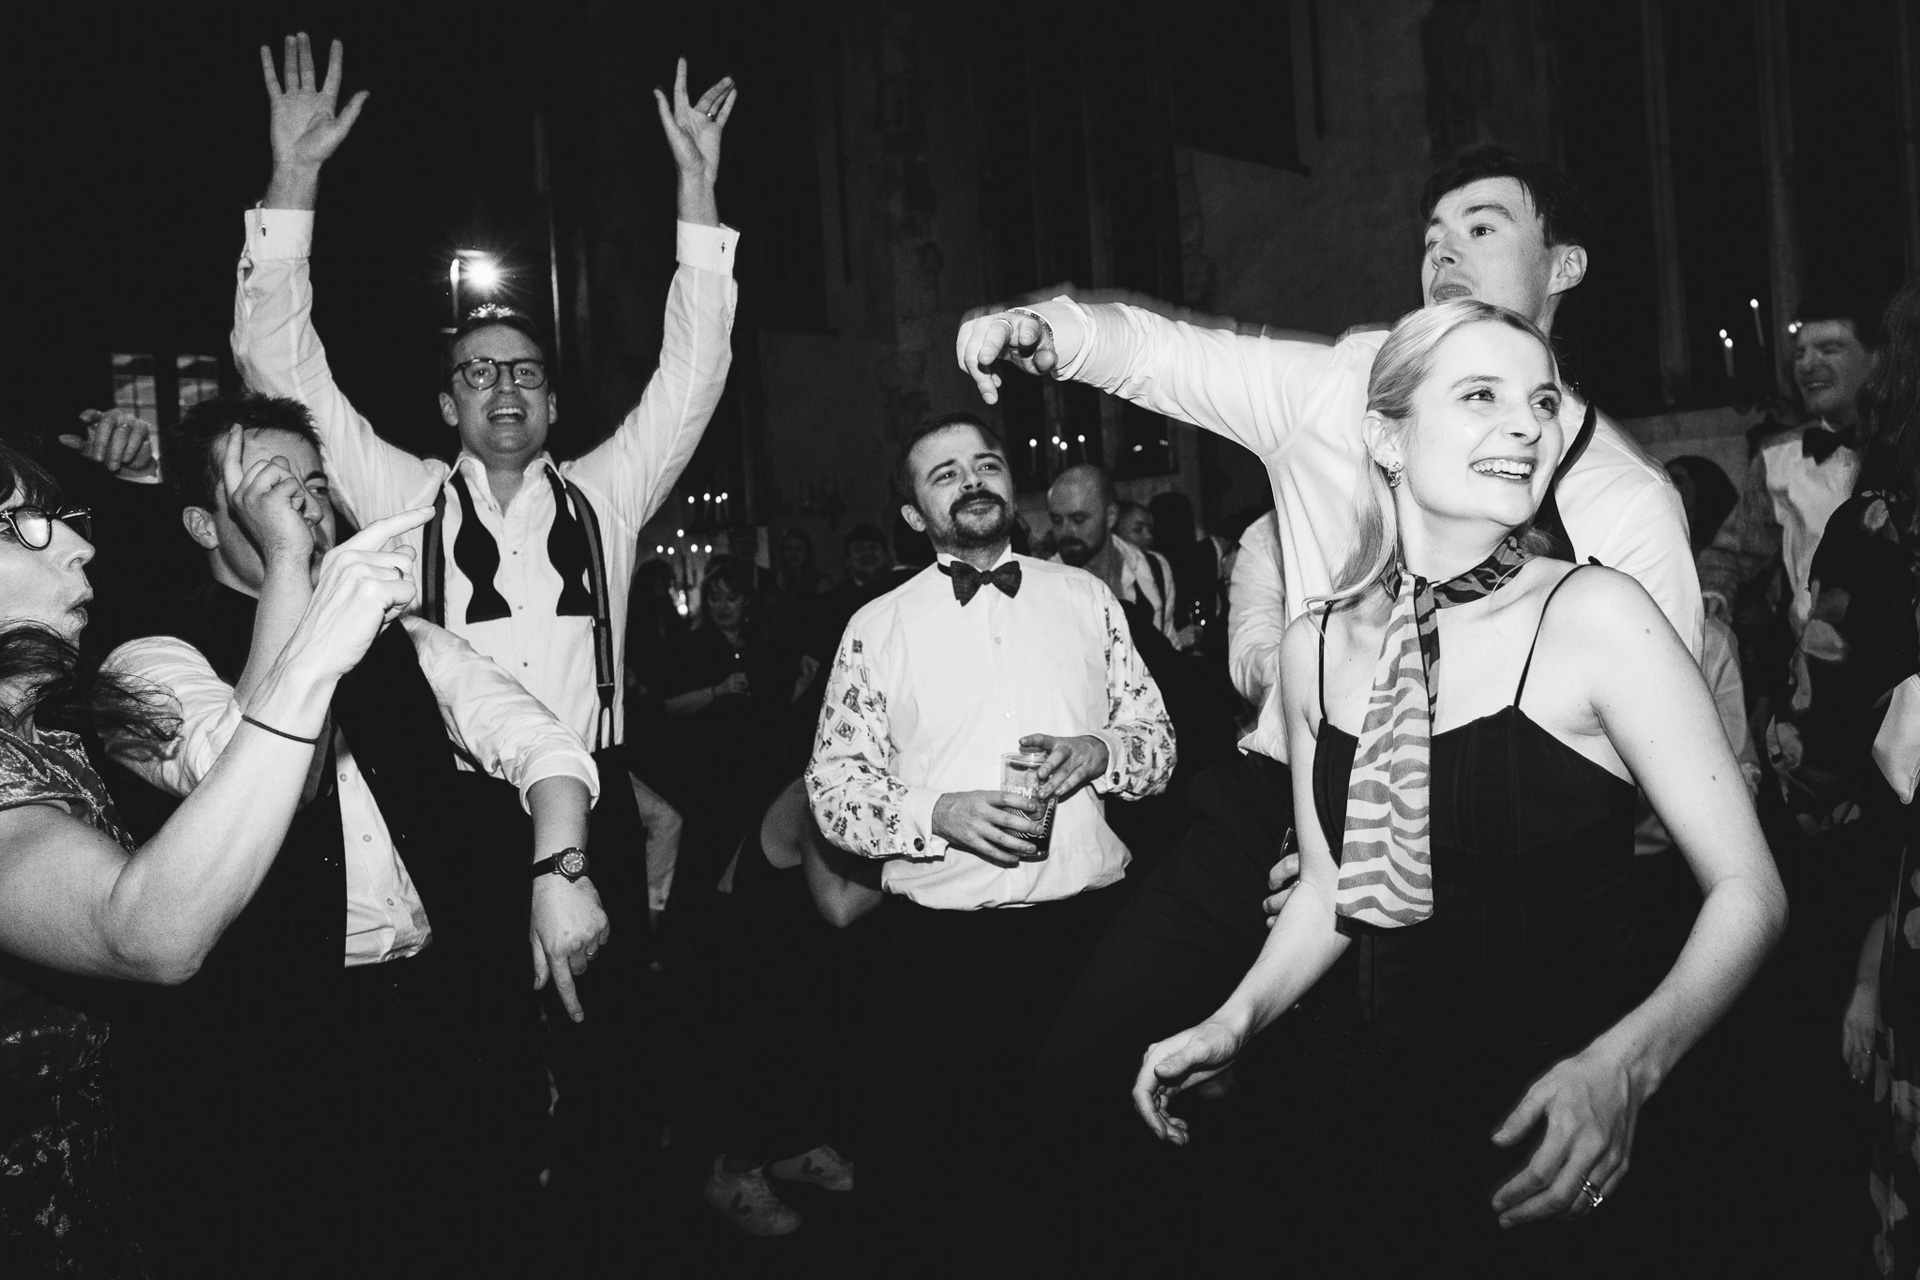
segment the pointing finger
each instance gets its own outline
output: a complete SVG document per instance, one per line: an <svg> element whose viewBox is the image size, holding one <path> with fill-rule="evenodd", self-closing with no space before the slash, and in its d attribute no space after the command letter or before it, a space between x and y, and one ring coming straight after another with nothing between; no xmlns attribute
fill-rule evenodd
<svg viewBox="0 0 1920 1280"><path fill-rule="evenodd" d="M379 551L389 541L424 525L433 516L433 508L429 506L410 509L372 522L340 546L346 550Z"/></svg>

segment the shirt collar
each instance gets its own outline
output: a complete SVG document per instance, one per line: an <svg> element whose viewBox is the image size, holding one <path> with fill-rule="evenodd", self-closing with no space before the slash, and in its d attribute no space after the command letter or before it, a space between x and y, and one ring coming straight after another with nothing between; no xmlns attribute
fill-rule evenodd
<svg viewBox="0 0 1920 1280"><path fill-rule="evenodd" d="M470 486L487 492L487 501L492 502L490 485L487 484L487 467L483 460L464 447L454 461L454 469L462 469L467 473ZM523 476L530 480L535 478L543 471L551 471L558 476L557 466L548 452L544 450L529 462L523 471Z"/></svg>
<svg viewBox="0 0 1920 1280"><path fill-rule="evenodd" d="M989 567L989 571L997 568L1016 557L1009 545L1002 555ZM948 552L936 552L936 563L942 566L949 565L960 558Z"/></svg>

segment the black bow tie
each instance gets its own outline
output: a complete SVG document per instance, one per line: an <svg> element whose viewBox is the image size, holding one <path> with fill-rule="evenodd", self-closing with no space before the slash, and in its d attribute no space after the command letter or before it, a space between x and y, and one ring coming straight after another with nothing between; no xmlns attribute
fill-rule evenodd
<svg viewBox="0 0 1920 1280"><path fill-rule="evenodd" d="M1810 426L1803 432L1802 441L1803 456L1813 459L1817 465L1825 462L1835 450L1843 445L1857 450L1860 446L1858 428L1851 426L1839 431L1823 426Z"/></svg>
<svg viewBox="0 0 1920 1280"><path fill-rule="evenodd" d="M990 583L997 587L1009 598L1017 596L1023 575L1018 560L1010 560L990 571L982 572L964 561L956 560L940 565L941 571L950 577L956 599L963 607L973 598L984 584Z"/></svg>
<svg viewBox="0 0 1920 1280"><path fill-rule="evenodd" d="M498 545L479 518L463 471L456 465L451 481L462 509L461 524L454 541L453 560L473 587L464 622L471 624L510 617L511 611L493 581L501 563ZM553 492L555 512L548 538L548 559L562 579L562 592L555 611L560 616L593 616L593 598L588 586L590 549L559 476L549 467L544 470Z"/></svg>

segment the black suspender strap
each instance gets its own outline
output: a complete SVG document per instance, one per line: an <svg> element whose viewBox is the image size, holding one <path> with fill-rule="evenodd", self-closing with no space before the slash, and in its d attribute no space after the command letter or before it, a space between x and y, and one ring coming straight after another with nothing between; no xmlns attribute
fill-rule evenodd
<svg viewBox="0 0 1920 1280"><path fill-rule="evenodd" d="M435 495L433 516L424 529L421 582L421 617L438 626L445 627L445 568L442 550L444 543L443 529L446 505L446 493L444 484Z"/></svg>
<svg viewBox="0 0 1920 1280"><path fill-rule="evenodd" d="M613 746L616 690L613 640L610 613L610 592L600 529L595 511L577 485L563 479L567 495L587 541L589 586L593 604L594 657L597 700L595 751ZM421 616L437 625L446 626L444 527L446 495L444 484L435 497L433 517L424 530Z"/></svg>
<svg viewBox="0 0 1920 1280"><path fill-rule="evenodd" d="M588 544L588 568L592 600L596 686L599 705L595 750L603 750L614 745L616 687L613 640L610 613L610 593L601 533L596 514L583 493L571 480L564 480L565 488Z"/></svg>

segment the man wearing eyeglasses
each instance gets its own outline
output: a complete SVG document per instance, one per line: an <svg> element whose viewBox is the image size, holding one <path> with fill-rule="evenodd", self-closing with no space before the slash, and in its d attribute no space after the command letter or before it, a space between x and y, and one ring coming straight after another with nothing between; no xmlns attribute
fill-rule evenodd
<svg viewBox="0 0 1920 1280"><path fill-rule="evenodd" d="M305 403L316 421L336 499L359 524L414 506L436 505L440 513L414 541L432 617L503 666L593 749L605 778L622 778L621 659L637 532L665 499L693 453L724 387L737 289L731 273L738 233L719 225L715 190L722 133L737 96L726 77L690 103L682 59L671 94L654 91L662 126L678 168L678 269L669 289L659 367L639 401L609 439L581 458L558 464L545 449L557 406L546 349L533 322L508 311L482 311L457 327L438 399L442 419L461 440L455 463L416 457L382 440L337 386L311 320L310 246L320 171L353 127L367 99L363 90L337 114L343 48L335 41L323 83L307 35L287 38L281 70L262 48L274 168L264 202L246 214L246 245L239 263L232 346L248 389ZM588 1022L548 1044L560 1090L561 1141L556 1180L574 1164L569 1142L593 1142L606 1166L634 1117L607 1113L633 1103L637 1012L629 1003L639 927L644 928L643 837L629 787L608 785L595 812L588 857L614 926L614 942L577 986ZM563 1119L570 1110L591 1112L591 1133ZM565 1016L553 1005L548 1022L559 1028Z"/></svg>

